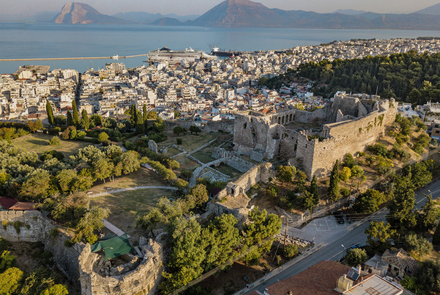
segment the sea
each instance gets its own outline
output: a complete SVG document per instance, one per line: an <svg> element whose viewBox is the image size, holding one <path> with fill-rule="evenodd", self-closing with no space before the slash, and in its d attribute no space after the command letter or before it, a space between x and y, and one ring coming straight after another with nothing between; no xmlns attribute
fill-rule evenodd
<svg viewBox="0 0 440 295"><path fill-rule="evenodd" d="M278 50L307 45L316 45L337 40L364 39L374 38L378 39L401 38L430 37L440 37L440 31L406 30L361 30L325 29L269 28L221 28L156 26L148 25L72 25L41 23L0 23L0 59L43 58L122 56L145 54L165 46L174 50L182 50L189 47L210 53L213 46L228 50L252 51L261 50ZM99 69L105 67L106 63L116 62L111 59L90 60L28 61L0 62L0 74L15 72L19 66L28 65L49 65L53 69L74 69L83 72L90 68ZM119 59L127 68L141 66L148 57L134 57L136 58Z"/></svg>

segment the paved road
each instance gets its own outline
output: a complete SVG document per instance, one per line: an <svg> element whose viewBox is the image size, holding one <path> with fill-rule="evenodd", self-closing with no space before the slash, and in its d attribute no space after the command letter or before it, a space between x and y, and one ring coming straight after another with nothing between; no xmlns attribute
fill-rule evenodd
<svg viewBox="0 0 440 295"><path fill-rule="evenodd" d="M343 257L344 247L349 247L353 244L357 244L366 245L367 237L365 234L365 230L369 225L369 220L373 220L384 221L388 211L384 208L362 222L352 226L342 233L340 238L334 242L327 245L278 274L245 293L239 293L242 294L247 294L255 290L259 290L262 294L265 288L281 280L288 278L301 272L319 262L325 260L332 260L337 261ZM417 191L416 200L416 207L419 209L424 206L427 200L426 196L432 193L433 199L440 197L440 181L436 180L425 188ZM354 226L358 226L357 227L353 229Z"/></svg>

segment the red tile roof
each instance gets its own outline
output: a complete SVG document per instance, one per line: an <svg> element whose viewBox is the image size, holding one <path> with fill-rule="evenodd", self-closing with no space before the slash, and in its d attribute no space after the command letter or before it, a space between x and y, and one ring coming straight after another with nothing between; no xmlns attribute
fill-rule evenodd
<svg viewBox="0 0 440 295"><path fill-rule="evenodd" d="M18 202L9 208L10 210L27 211L32 210L36 210L36 203L24 202Z"/></svg>
<svg viewBox="0 0 440 295"><path fill-rule="evenodd" d="M0 197L0 205L5 209L10 209L10 207L11 207L17 203L17 200L15 199L8 198L4 197Z"/></svg>
<svg viewBox="0 0 440 295"><path fill-rule="evenodd" d="M292 291L291 295L336 295L340 293L334 291L337 281L342 275L347 273L350 267L331 261L322 261L310 267L304 271L287 279L283 280L272 285L267 288L268 289L267 293L271 295L284 295L288 294L288 291Z"/></svg>

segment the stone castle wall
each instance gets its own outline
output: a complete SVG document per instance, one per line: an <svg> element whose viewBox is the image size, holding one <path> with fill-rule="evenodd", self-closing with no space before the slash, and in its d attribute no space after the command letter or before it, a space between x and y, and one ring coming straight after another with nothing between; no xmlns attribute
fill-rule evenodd
<svg viewBox="0 0 440 295"><path fill-rule="evenodd" d="M310 112L291 110L267 116L253 114L237 115L234 132L234 150L239 153L249 155L252 159L260 161L277 157L286 160L291 164L303 170L309 178L315 175L319 177L327 176L336 160L342 160L347 153L354 153L365 150L367 145L372 144L384 134L386 127L391 125L394 121L397 110L393 99L381 101L364 99L362 101L355 97L337 98L333 105ZM291 122L314 124L326 123L319 134L325 140L321 141L316 139L308 140L312 132L305 130L301 131L288 128Z"/></svg>
<svg viewBox="0 0 440 295"><path fill-rule="evenodd" d="M94 264L99 260L99 255L91 252L91 245L86 245L79 259L80 263L81 283L81 294L86 295L93 295L97 294L104 295L129 295L140 294L145 295L156 294L158 285L162 277L163 265L162 267L163 255L163 250L160 244L150 239L148 242L146 239L141 238L139 246L144 258L140 264L133 270L122 275L108 276L102 275L94 271Z"/></svg>
<svg viewBox="0 0 440 295"><path fill-rule="evenodd" d="M158 284L161 279L163 255L162 245L154 241L140 241L139 246L144 257L141 263L134 270L119 276L102 276L93 271L93 265L98 260L99 255L91 252L91 248L89 244L77 243L70 247L64 246L64 241L71 239L60 232L56 235L50 235L52 229L58 228L57 224L51 220L43 216L40 211L14 211L0 211L0 220L3 224L0 228L0 236L11 242L42 242L45 246L45 251L50 251L57 266L76 287L81 290L81 294L88 295L132 295L136 294L151 295L156 293ZM18 232L15 227L19 228Z"/></svg>
<svg viewBox="0 0 440 295"><path fill-rule="evenodd" d="M64 247L64 241L70 239L59 232L55 237L50 236L50 231L58 226L53 221L44 217L40 211L14 211L0 211L0 220L3 224L0 228L0 236L11 242L42 242L45 246L45 250L51 252L54 256L54 260L57 266L66 276L70 280L79 287L79 278L80 280L78 258L84 246L82 243L69 247ZM21 222L18 233L14 226L14 222L18 228L18 225Z"/></svg>

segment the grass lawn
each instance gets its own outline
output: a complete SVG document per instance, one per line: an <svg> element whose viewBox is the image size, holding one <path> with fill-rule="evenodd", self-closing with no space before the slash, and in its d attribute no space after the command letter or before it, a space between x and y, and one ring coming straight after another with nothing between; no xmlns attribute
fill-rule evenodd
<svg viewBox="0 0 440 295"><path fill-rule="evenodd" d="M179 146L184 149L188 152L190 152L216 138L219 138L217 142L213 144L217 144L217 145L226 140L227 136L229 139L232 135L221 133L202 133L198 135L192 135L188 132L187 135L182 135L178 137L182 139L183 143ZM167 140L158 144L160 146L168 146L172 144L176 144L176 138L179 136L174 135L171 130L164 133L168 136Z"/></svg>
<svg viewBox="0 0 440 295"><path fill-rule="evenodd" d="M231 177L231 181L233 181L239 178L239 177L243 175L241 172L223 163L217 167L212 167L215 169L219 171L224 174L225 174Z"/></svg>
<svg viewBox="0 0 440 295"><path fill-rule="evenodd" d="M100 192L104 192L111 188L118 189L131 187L144 186L168 186L168 184L163 181L158 175L144 168L140 168L139 170L129 175L125 175L120 177L115 178L114 182L108 181L107 179L106 183L101 183L92 187L89 191L95 193Z"/></svg>
<svg viewBox="0 0 440 295"><path fill-rule="evenodd" d="M135 227L135 223L138 216L142 216L151 210L155 205L158 199L163 196L169 197L173 195L173 191L156 189L144 189L146 190L141 190L122 192L91 199L90 206L97 206L111 210L110 216L106 219L111 223L130 235L132 242L137 242L139 235L143 234L144 230Z"/></svg>
<svg viewBox="0 0 440 295"><path fill-rule="evenodd" d="M23 148L30 152L35 152L40 155L47 151L56 150L63 153L67 156L77 153L78 150L92 144L88 142L77 141L63 140L62 139L60 144L55 146L49 145L49 141L53 138L53 135L50 135L38 133L30 134L13 140L12 139L12 143L18 147Z"/></svg>
<svg viewBox="0 0 440 295"><path fill-rule="evenodd" d="M184 169L193 171L194 170L201 165L193 161L184 155L182 155L173 159L179 162L181 166L180 169Z"/></svg>

